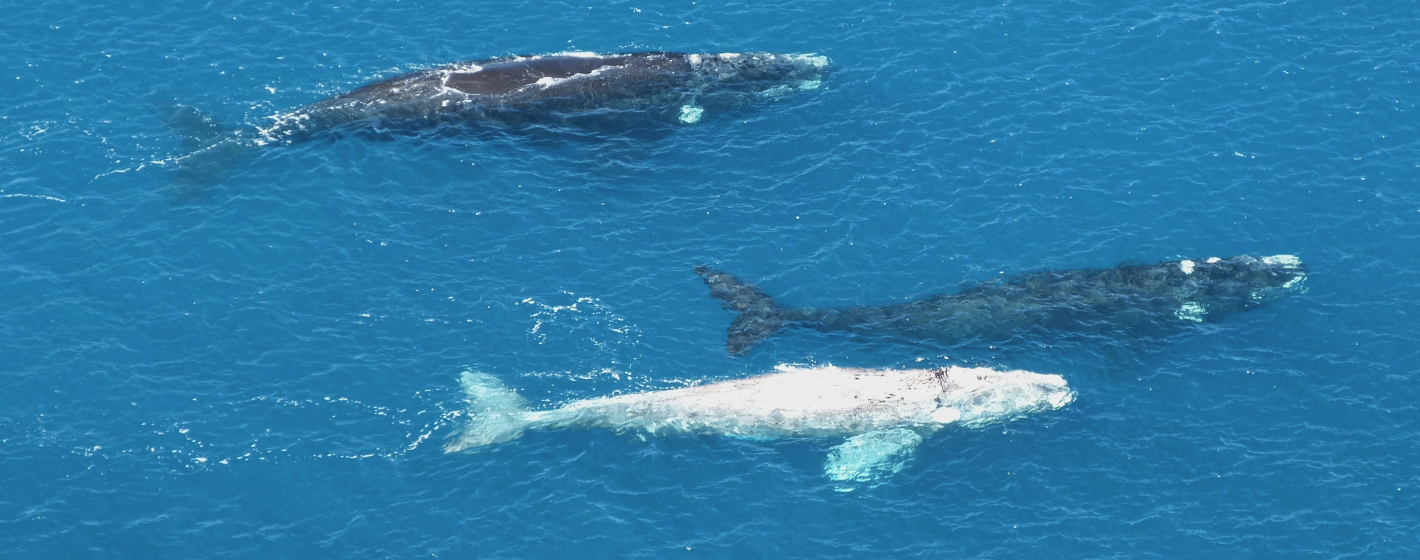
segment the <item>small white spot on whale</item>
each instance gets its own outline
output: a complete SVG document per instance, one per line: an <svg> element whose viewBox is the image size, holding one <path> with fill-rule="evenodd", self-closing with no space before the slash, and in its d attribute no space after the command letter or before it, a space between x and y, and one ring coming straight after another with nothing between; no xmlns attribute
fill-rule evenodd
<svg viewBox="0 0 1420 560"><path fill-rule="evenodd" d="M691 105L683 105L680 110L679 120L683 123L688 124L693 124L699 122L703 116L704 110L702 107Z"/></svg>
<svg viewBox="0 0 1420 560"><path fill-rule="evenodd" d="M1191 275L1194 270L1195 266L1194 262L1190 260L1182 260L1179 265L1181 271L1186 275Z"/></svg>
<svg viewBox="0 0 1420 560"><path fill-rule="evenodd" d="M554 78L550 77L542 77L535 82L536 84L541 86L545 88L550 86L558 82L558 80Z"/></svg>
<svg viewBox="0 0 1420 560"><path fill-rule="evenodd" d="M1218 257L1209 257L1206 262L1210 264L1216 263L1221 261L1222 260Z"/></svg>
<svg viewBox="0 0 1420 560"><path fill-rule="evenodd" d="M741 55L738 53L720 53L718 56L725 59L734 59L739 57Z"/></svg>
<svg viewBox="0 0 1420 560"><path fill-rule="evenodd" d="M1206 309L1203 305L1193 302L1184 302L1174 314L1178 319L1195 322L1202 322L1206 314Z"/></svg>

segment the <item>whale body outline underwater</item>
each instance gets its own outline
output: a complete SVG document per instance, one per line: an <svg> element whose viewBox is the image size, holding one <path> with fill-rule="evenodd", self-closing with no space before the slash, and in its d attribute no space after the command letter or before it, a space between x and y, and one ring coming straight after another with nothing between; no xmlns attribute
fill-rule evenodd
<svg viewBox="0 0 1420 560"><path fill-rule="evenodd" d="M780 98L794 92L818 89L830 68L829 58L815 54L751 52L699 53L646 51L609 54L574 52L500 57L446 64L377 81L270 117L270 124L253 129L228 129L194 108L178 105L166 118L167 127L181 138L187 153L173 160L172 186L181 195L217 183L233 164L264 147L302 142L333 130L360 130L386 134L424 134L434 131L455 132L486 125L505 130L531 132L559 129L592 128L613 124L631 129L691 124L759 102Z"/></svg>
<svg viewBox="0 0 1420 560"><path fill-rule="evenodd" d="M782 306L755 285L704 265L695 267L716 300L737 315L727 330L726 353L741 356L784 327L800 327L823 331L838 331L955 343L977 337L1002 337L1034 328L1071 332L1153 326L1170 328L1195 323L1219 321L1227 315L1256 308L1289 292L1305 290L1306 268L1300 259L1292 255L1254 256L1242 255L1230 258L1185 259L1154 264L1124 264L1113 268L1053 270L990 280L953 293L938 294L892 305L827 308L792 308Z"/></svg>

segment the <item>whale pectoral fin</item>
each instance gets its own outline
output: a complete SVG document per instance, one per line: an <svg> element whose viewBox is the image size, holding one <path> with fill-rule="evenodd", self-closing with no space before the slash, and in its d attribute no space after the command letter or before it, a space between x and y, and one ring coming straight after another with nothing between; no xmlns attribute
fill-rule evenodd
<svg viewBox="0 0 1420 560"><path fill-rule="evenodd" d="M837 485L835 489L843 493L854 490L852 483L864 484L869 487L878 485L894 474L902 470L912 458L918 445L923 441L922 436L912 430L903 427L869 432L852 437L830 450L825 466L825 475L836 482L849 483Z"/></svg>

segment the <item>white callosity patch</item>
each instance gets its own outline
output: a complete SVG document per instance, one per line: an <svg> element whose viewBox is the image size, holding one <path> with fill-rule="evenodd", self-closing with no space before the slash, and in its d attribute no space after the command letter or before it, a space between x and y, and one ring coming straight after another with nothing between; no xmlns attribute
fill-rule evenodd
<svg viewBox="0 0 1420 560"><path fill-rule="evenodd" d="M1206 260L1207 263L1212 264L1216 263L1221 261L1222 259L1218 257L1211 257Z"/></svg>
<svg viewBox="0 0 1420 560"><path fill-rule="evenodd" d="M704 108L694 105L687 105L681 106L679 116L679 122L686 124L693 124L698 122L702 119L704 112Z"/></svg>
<svg viewBox="0 0 1420 560"><path fill-rule="evenodd" d="M1282 289L1294 289L1303 290L1303 283L1306 278L1305 274L1302 270L1302 261L1294 255L1283 254L1263 257L1261 260L1264 264L1271 266L1280 266L1296 274L1296 276L1281 286Z"/></svg>
<svg viewBox="0 0 1420 560"><path fill-rule="evenodd" d="M1206 308L1201 304L1194 302L1185 302L1175 311L1175 315L1178 319L1194 322L1203 322L1207 312Z"/></svg>
<svg viewBox="0 0 1420 560"><path fill-rule="evenodd" d="M828 57L811 53L805 54L789 54L784 56L790 60L796 62L804 62L819 68L827 67L830 63Z"/></svg>
<svg viewBox="0 0 1420 560"><path fill-rule="evenodd" d="M1191 275L1195 269L1195 265L1194 261L1190 260L1182 260L1180 263L1180 270L1186 275Z"/></svg>
<svg viewBox="0 0 1420 560"><path fill-rule="evenodd" d="M1279 265L1291 267L1296 267L1301 265L1301 261L1297 256L1284 254L1282 255L1278 255L1266 256L1261 259L1264 264L1273 265Z"/></svg>

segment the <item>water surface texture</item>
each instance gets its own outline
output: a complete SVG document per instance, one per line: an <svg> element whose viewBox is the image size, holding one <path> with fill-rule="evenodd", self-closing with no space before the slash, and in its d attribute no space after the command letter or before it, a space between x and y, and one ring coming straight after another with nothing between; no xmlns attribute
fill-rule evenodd
<svg viewBox="0 0 1420 560"><path fill-rule="evenodd" d="M1420 259L1420 6L1402 2L921 2L311 2L56 2L10 3L0 21L0 386L0 550L22 558L728 558L1091 558L1414 557L1420 553ZM266 125L266 116L408 71L461 60L568 51L815 52L834 61L821 87L652 137L340 136L262 151L195 196L173 197L167 177L183 143L162 125L173 104L194 105L230 127ZM763 374L779 363L884 368L978 365L1061 374L1077 394L1069 407L981 430L945 430L922 444L913 462L879 487L837 493L821 468L836 439L748 441L702 435L645 439L598 430L538 432L480 454L444 454L443 447L467 419L458 377L466 370L493 374L537 406ZM1012 274L1239 255L1297 254L1308 266L1307 288L1254 310L1173 332L1056 338L1027 332L1003 341L948 344L787 329L739 359L725 357L725 330L734 316L712 299L692 267L705 264L753 281L785 306L890 305Z"/></svg>

